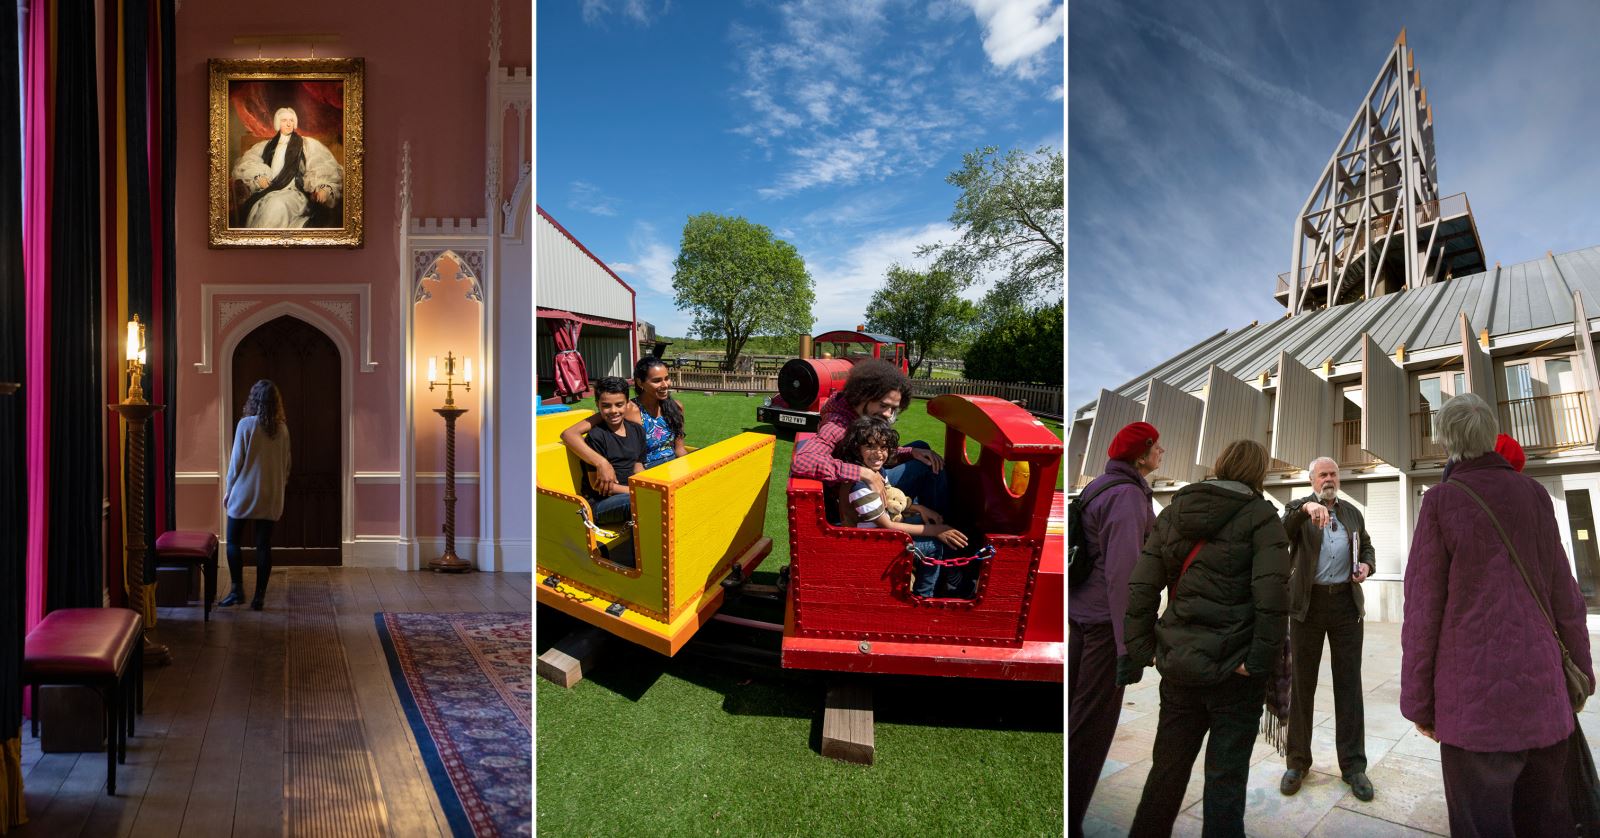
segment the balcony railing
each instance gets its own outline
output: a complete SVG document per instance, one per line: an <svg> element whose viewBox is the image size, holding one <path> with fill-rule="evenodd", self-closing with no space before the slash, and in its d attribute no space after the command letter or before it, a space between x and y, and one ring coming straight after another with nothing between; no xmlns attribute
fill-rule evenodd
<svg viewBox="0 0 1600 838"><path fill-rule="evenodd" d="M1380 461L1361 447L1361 421L1357 419L1337 422L1333 423L1335 448L1339 452L1338 460L1341 467L1352 467L1370 465Z"/></svg>
<svg viewBox="0 0 1600 838"><path fill-rule="evenodd" d="M1526 451L1549 451L1586 445L1593 441L1587 395L1581 391L1503 401L1499 403L1501 430L1516 439Z"/></svg>
<svg viewBox="0 0 1600 838"><path fill-rule="evenodd" d="M1445 459L1448 455L1443 446L1434 441L1437 411L1429 411L1411 413L1412 440L1413 460Z"/></svg>

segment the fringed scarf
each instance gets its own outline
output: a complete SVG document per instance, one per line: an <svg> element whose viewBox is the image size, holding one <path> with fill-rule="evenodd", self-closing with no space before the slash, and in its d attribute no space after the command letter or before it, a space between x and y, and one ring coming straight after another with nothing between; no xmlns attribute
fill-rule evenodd
<svg viewBox="0 0 1600 838"><path fill-rule="evenodd" d="M1265 700L1265 710L1261 732L1268 744L1273 746L1279 756L1286 756L1287 734L1289 719L1292 682L1292 658L1289 643L1285 639L1281 651L1267 684Z"/></svg>

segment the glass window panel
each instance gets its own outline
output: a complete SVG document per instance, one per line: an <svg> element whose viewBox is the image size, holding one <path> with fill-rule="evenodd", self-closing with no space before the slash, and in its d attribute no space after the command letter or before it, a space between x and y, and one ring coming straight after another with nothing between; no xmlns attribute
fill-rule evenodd
<svg viewBox="0 0 1600 838"><path fill-rule="evenodd" d="M1577 385L1571 358L1560 359L1546 359L1544 366L1547 387L1551 394L1575 392L1580 389Z"/></svg>
<svg viewBox="0 0 1600 838"><path fill-rule="evenodd" d="M1506 366L1506 387L1508 401L1533 397L1533 391L1530 365L1526 363L1521 363Z"/></svg>
<svg viewBox="0 0 1600 838"><path fill-rule="evenodd" d="M1464 373L1459 372L1453 374L1453 386L1451 391L1451 395L1460 395L1466 392Z"/></svg>
<svg viewBox="0 0 1600 838"><path fill-rule="evenodd" d="M1419 381L1420 397L1419 406L1431 412L1438 410L1442 403L1442 380L1438 377L1429 377Z"/></svg>

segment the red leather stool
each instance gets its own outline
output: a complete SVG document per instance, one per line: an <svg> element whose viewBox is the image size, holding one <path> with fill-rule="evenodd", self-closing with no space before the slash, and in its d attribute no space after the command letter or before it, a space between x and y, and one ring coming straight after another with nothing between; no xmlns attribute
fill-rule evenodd
<svg viewBox="0 0 1600 838"><path fill-rule="evenodd" d="M216 593L218 566L218 537L210 532L173 530L161 534L156 541L156 567L200 564L204 578L204 619L208 621Z"/></svg>
<svg viewBox="0 0 1600 838"><path fill-rule="evenodd" d="M107 793L114 796L116 764L125 762L127 737L134 734L134 716L143 712L143 619L134 611L122 608L78 608L52 611L27 635L22 669L22 684L32 689L32 736L38 738L39 686L77 685L95 688L104 698L108 766Z"/></svg>

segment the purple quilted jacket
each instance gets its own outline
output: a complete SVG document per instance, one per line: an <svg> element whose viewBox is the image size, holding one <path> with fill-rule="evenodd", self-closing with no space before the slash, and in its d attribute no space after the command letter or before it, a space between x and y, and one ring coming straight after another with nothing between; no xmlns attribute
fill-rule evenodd
<svg viewBox="0 0 1600 838"><path fill-rule="evenodd" d="M1429 489L1424 498L1406 568L1402 658L1401 712L1408 720L1433 727L1440 742L1476 752L1504 752L1551 746L1572 732L1573 713L1565 687L1558 644L1487 514L1463 491L1447 482ZM1491 453L1458 463L1450 476L1472 487L1495 512L1514 544L1574 661L1594 680L1584 602L1560 541L1552 500L1544 487L1513 470L1502 456Z"/></svg>

